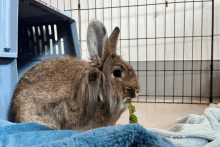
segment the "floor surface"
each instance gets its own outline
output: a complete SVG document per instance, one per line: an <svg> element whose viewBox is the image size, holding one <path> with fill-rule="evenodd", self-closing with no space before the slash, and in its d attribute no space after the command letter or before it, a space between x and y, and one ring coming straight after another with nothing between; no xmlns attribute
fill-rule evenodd
<svg viewBox="0 0 220 147"><path fill-rule="evenodd" d="M209 105L207 104L182 104L164 103L133 103L131 104L135 106L137 112L133 113L137 116L138 120L138 124L139 123L146 128L151 128L168 129L173 126L177 118L183 117L187 115L192 114L203 115L204 113L205 108L209 107ZM116 124L128 124L129 122L129 110L127 109L122 115Z"/></svg>

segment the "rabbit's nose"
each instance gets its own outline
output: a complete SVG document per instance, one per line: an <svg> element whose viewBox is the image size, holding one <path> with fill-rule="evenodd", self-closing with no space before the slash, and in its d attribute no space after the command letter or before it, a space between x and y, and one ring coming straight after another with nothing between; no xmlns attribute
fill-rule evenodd
<svg viewBox="0 0 220 147"><path fill-rule="evenodd" d="M139 94L139 90L131 89L128 90L129 93L131 98L136 98Z"/></svg>
<svg viewBox="0 0 220 147"><path fill-rule="evenodd" d="M128 92L131 98L135 98L136 96L136 90L132 88L127 90L129 91Z"/></svg>

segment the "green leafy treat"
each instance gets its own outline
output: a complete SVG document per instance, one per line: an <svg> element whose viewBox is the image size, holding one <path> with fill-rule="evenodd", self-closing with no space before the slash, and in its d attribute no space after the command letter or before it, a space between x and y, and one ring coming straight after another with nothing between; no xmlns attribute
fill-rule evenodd
<svg viewBox="0 0 220 147"><path fill-rule="evenodd" d="M134 106L130 104L131 112L132 113L136 112L135 111L135 107Z"/></svg>
<svg viewBox="0 0 220 147"><path fill-rule="evenodd" d="M131 103L133 101L130 100L128 100L124 103Z"/></svg>
<svg viewBox="0 0 220 147"><path fill-rule="evenodd" d="M130 123L137 123L137 121L138 123L137 118L134 114L130 113L129 122Z"/></svg>
<svg viewBox="0 0 220 147"><path fill-rule="evenodd" d="M132 104L131 106L132 101L130 100L128 100L124 103L129 103L129 107L128 105L130 115L129 118L129 123L137 123L138 122L137 118L133 113L135 112L135 108Z"/></svg>

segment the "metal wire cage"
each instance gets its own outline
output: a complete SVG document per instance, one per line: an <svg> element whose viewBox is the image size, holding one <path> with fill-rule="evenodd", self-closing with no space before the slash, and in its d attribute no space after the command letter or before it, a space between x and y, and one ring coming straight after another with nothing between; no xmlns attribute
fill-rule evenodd
<svg viewBox="0 0 220 147"><path fill-rule="evenodd" d="M220 57L218 42L219 38L218 13L220 2L212 0L122 0L117 1L109 0L96 0L92 1L84 0L78 0L78 6L76 1L65 0L63 6L65 11L69 13L71 17L76 19L78 26L79 37L83 59L88 59L88 54L86 46L86 32L89 21L96 18L100 20L105 24L109 35L116 25L122 30L118 44L118 54L123 55L124 59L131 64L137 75L141 84L141 90L140 95L134 102L172 103L185 103L189 104L196 103L201 104L216 103L220 103L219 80L220 82L219 73L220 65L219 61Z"/></svg>

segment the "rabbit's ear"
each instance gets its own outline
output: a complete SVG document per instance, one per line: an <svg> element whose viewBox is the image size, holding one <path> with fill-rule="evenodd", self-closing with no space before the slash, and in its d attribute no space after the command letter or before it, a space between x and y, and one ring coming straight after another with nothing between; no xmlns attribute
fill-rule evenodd
<svg viewBox="0 0 220 147"><path fill-rule="evenodd" d="M114 104L113 97L113 93L111 83L111 67L112 57L110 56L108 56L103 67L103 72L105 76L105 79L103 81L103 92L105 107L108 108L109 108L109 113L113 113L116 108L116 106Z"/></svg>
<svg viewBox="0 0 220 147"><path fill-rule="evenodd" d="M116 26L109 38L109 46L112 53L112 54L116 54L116 50L119 36L120 32L120 29L117 27Z"/></svg>
<svg viewBox="0 0 220 147"><path fill-rule="evenodd" d="M102 55L103 53L102 60L104 61L106 60L108 56L115 55L116 55L116 51L118 39L120 33L120 29L117 27L115 27L115 28L111 34L109 38L105 43L104 49Z"/></svg>
<svg viewBox="0 0 220 147"><path fill-rule="evenodd" d="M99 62L100 58L102 57L102 53L104 46L105 43L108 39L107 32L105 27L103 23L98 20L94 19L89 24L87 32L87 43L88 49L90 56L91 60L95 62Z"/></svg>
<svg viewBox="0 0 220 147"><path fill-rule="evenodd" d="M85 72L82 76L81 84L80 82L78 93L77 91L78 96L77 96L79 100L81 100L84 105L84 109L85 117L87 120L88 122L94 115L97 107L98 101L98 99L101 82L101 74L98 70L94 69L95 70L89 70Z"/></svg>

